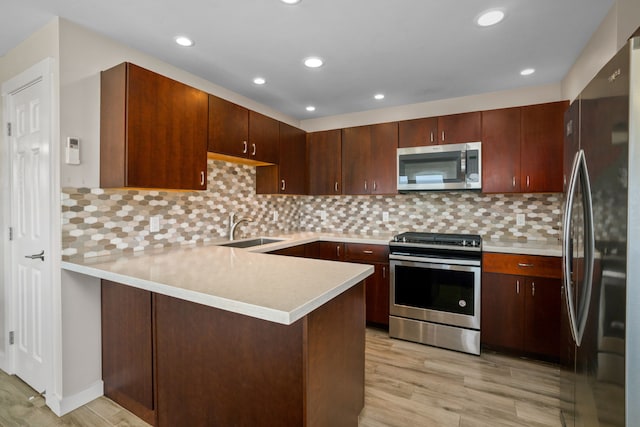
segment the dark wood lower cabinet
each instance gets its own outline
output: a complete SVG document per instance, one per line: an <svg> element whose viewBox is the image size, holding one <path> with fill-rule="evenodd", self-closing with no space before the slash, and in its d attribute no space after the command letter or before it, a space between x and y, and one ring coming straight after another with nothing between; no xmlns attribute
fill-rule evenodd
<svg viewBox="0 0 640 427"><path fill-rule="evenodd" d="M105 280L102 280L102 369L105 395L141 418L149 424L155 425L154 372L152 293L147 291Z"/></svg>
<svg viewBox="0 0 640 427"><path fill-rule="evenodd" d="M121 285L103 281L103 337L104 364L111 370L104 374L105 390L125 390L121 394L141 401L139 405L125 406L137 415L152 414L145 421L158 426L346 426L355 427L364 404L364 343L365 323L364 284L358 284L291 325L283 325ZM136 385L143 383L142 391L128 386L132 377ZM122 403L121 395L116 394L115 402ZM138 325L147 327L138 331Z"/></svg>

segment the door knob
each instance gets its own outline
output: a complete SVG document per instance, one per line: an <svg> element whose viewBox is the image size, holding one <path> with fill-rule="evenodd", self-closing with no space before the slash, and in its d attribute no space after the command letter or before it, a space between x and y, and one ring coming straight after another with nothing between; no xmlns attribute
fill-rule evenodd
<svg viewBox="0 0 640 427"><path fill-rule="evenodd" d="M29 255L25 256L25 258L32 259L39 259L44 262L44 250L42 250L39 254Z"/></svg>

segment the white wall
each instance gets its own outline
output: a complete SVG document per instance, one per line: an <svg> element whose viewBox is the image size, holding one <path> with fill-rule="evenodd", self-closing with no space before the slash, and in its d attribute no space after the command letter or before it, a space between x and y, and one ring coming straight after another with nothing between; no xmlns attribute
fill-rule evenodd
<svg viewBox="0 0 640 427"><path fill-rule="evenodd" d="M640 26L640 0L618 0L611 9L563 80L562 85L562 94L563 98L572 100L576 98L582 90L605 64L625 45L627 40Z"/></svg>
<svg viewBox="0 0 640 427"><path fill-rule="evenodd" d="M58 105L57 101L59 93L58 76L59 51L57 42L58 38L58 23L57 19L51 22L25 40L19 45L0 58L0 84L18 75L46 58L54 58L52 82L53 90L53 108L52 129L53 137L51 143L52 154L57 152L58 140L56 136L58 132ZM6 314L5 287L9 284L8 277L10 271L6 264L9 254L9 245L7 230L10 225L9 206L9 177L8 142L6 138L3 105L3 101L0 105L0 116L2 120L2 132L0 132L0 231L0 258L1 262L0 289L0 368L9 369L6 365L6 353L8 349L8 340L5 334L7 322ZM54 227L53 243L60 241L60 225ZM60 279L55 275L52 279L52 285L55 290L60 288ZM54 326L54 335L59 334L59 330ZM53 364L57 363L58 359L54 356ZM51 388L52 396L55 391ZM59 214L53 218L59 218Z"/></svg>

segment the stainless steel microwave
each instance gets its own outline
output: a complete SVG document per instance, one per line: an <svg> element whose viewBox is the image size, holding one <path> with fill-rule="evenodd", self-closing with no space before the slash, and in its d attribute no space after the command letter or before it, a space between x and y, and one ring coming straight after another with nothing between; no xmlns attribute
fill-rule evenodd
<svg viewBox="0 0 640 427"><path fill-rule="evenodd" d="M482 167L481 142L469 142L471 143L451 144L402 148L397 148L398 191L456 190L467 189L482 189Z"/></svg>

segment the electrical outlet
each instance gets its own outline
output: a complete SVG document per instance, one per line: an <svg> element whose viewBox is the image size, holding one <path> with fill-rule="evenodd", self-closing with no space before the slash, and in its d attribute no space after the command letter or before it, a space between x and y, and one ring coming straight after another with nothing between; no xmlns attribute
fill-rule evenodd
<svg viewBox="0 0 640 427"><path fill-rule="evenodd" d="M160 230L160 220L161 216L160 215L150 216L150 232L152 233L159 232Z"/></svg>
<svg viewBox="0 0 640 427"><path fill-rule="evenodd" d="M272 213L272 217L274 222L277 222L279 218L279 214L278 211L273 211Z"/></svg>
<svg viewBox="0 0 640 427"><path fill-rule="evenodd" d="M326 211L318 211L318 213L320 217L321 220L324 221L328 218L327 217Z"/></svg>
<svg viewBox="0 0 640 427"><path fill-rule="evenodd" d="M382 221L384 222L388 222L389 220L389 213L387 212L382 212Z"/></svg>
<svg viewBox="0 0 640 427"><path fill-rule="evenodd" d="M516 222L517 226L524 226L525 224L525 214L521 213L520 213L516 215Z"/></svg>

